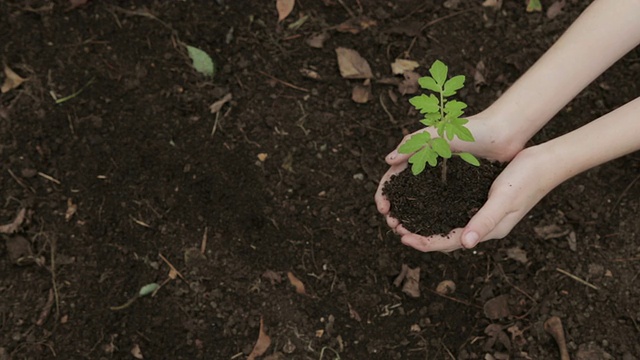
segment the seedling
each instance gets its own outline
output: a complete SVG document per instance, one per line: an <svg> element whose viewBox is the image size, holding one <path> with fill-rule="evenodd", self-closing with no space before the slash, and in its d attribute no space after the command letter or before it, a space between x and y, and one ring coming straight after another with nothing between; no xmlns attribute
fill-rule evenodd
<svg viewBox="0 0 640 360"><path fill-rule="evenodd" d="M419 82L420 87L434 92L428 95L424 94L413 97L409 101L424 117L420 122L427 127L435 128L439 137L432 137L430 133L426 131L415 134L399 148L399 152L405 154L413 154L409 159L411 166L412 174L417 175L424 171L427 164L432 167L436 166L439 158L443 158L442 171L442 179L446 184L446 161L453 156L458 156L463 160L472 165L479 166L480 164L477 158L468 152L452 152L450 142L456 137L463 141L471 142L475 141L471 132L465 125L469 120L461 118L467 105L461 101L448 99L464 87L465 75L455 76L447 80L448 68L443 62L436 60L429 70L430 76L420 77Z"/></svg>

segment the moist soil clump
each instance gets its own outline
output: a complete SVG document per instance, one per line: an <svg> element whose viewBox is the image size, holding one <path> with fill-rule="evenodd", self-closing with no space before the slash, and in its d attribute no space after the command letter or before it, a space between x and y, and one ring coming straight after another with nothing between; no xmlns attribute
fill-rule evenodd
<svg viewBox="0 0 640 360"><path fill-rule="evenodd" d="M483 161L478 168L457 158L448 159L447 166L446 184L442 180L442 161L436 167L427 169L417 176L413 175L409 167L399 174L393 176L383 189L383 193L389 200L391 204L391 215L400 221L405 228L414 233L427 236L437 234L445 234L453 229L465 225L485 202L491 185L504 166Z"/></svg>

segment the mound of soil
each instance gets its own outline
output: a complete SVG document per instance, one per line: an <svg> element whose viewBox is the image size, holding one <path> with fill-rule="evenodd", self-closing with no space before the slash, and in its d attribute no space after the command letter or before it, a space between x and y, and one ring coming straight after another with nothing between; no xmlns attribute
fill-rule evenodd
<svg viewBox="0 0 640 360"><path fill-rule="evenodd" d="M421 235L446 234L451 230L464 225L486 201L488 192L493 181L498 175L503 167L497 164L483 161L479 167L471 165L456 157L447 160L446 183L442 181L442 161L434 168L428 168L417 176L413 175L409 167L399 174L392 176L383 189L383 193L389 200L391 204L391 215L400 221L407 230Z"/></svg>

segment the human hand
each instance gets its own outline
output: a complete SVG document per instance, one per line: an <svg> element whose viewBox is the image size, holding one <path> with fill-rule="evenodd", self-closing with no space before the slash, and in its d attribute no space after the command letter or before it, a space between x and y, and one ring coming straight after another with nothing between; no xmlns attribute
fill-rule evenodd
<svg viewBox="0 0 640 360"><path fill-rule="evenodd" d="M446 235L423 236L409 232L400 223L395 227L395 231L402 237L401 242L418 250L427 252L434 251L448 252L461 248L471 248L480 242L505 237L536 203L558 184L558 178L555 172L547 166L548 157L543 155L543 151L536 147L532 147L521 151L497 178L492 185L486 202L482 208L475 214L464 228L456 228Z"/></svg>
<svg viewBox="0 0 640 360"><path fill-rule="evenodd" d="M403 227L399 220L390 215L391 204L382 193L382 189L390 178L406 169L408 165L407 161L413 154L400 154L396 149L384 158L390 167L381 180L375 195L375 201L379 212L384 215L388 226L402 237L404 243L422 251L451 251L461 247L460 237L462 229L454 229L447 237L439 236L424 237L410 232ZM466 151L490 160L507 161L522 149L522 144L511 141L508 137L501 136L500 131L492 131L492 129L501 129L492 125L492 118L479 115L470 117L467 125L476 138L476 142L466 142L455 140L451 143L452 151L457 152ZM430 131L432 136L437 136L433 130L428 128L420 131ZM407 141L414 134L410 134L404 138L401 144ZM439 241L431 241L437 239Z"/></svg>

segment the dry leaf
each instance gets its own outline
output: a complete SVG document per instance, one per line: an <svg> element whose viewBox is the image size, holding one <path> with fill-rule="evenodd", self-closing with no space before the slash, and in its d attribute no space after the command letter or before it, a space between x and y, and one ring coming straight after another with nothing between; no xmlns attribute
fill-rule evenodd
<svg viewBox="0 0 640 360"><path fill-rule="evenodd" d="M439 283L436 288L436 292L443 295L446 295L454 293L456 289L456 285L453 281L449 280L444 280Z"/></svg>
<svg viewBox="0 0 640 360"><path fill-rule="evenodd" d="M458 8L461 1L462 0L447 0L443 3L443 7L447 8L448 9L454 9Z"/></svg>
<svg viewBox="0 0 640 360"><path fill-rule="evenodd" d="M268 280L269 280L272 285L278 284L282 282L282 277L277 273L271 270L266 270L262 275L262 277Z"/></svg>
<svg viewBox="0 0 640 360"><path fill-rule="evenodd" d="M276 5L277 10L279 18L278 19L279 22L283 21L292 11L294 7L295 4L295 0L277 0Z"/></svg>
<svg viewBox="0 0 640 360"><path fill-rule="evenodd" d="M222 98L210 105L210 110L212 114L215 113L219 112L224 105L232 99L232 95L233 94L229 93Z"/></svg>
<svg viewBox="0 0 640 360"><path fill-rule="evenodd" d="M416 94L419 90L419 85L418 81L421 76L417 73L412 71L408 71L404 73L404 79L398 86L398 90L402 95L411 94Z"/></svg>
<svg viewBox="0 0 640 360"><path fill-rule="evenodd" d="M402 59L396 59L391 65L392 73L395 75L401 75L408 71L412 71L419 67L420 66L418 62L412 60Z"/></svg>
<svg viewBox="0 0 640 360"><path fill-rule="evenodd" d="M420 297L419 281L420 277L420 267L416 267L415 269L408 268L402 291L410 297L416 298Z"/></svg>
<svg viewBox="0 0 640 360"><path fill-rule="evenodd" d="M0 226L0 233L9 234L11 234L17 231L24 221L26 213L26 210L27 209L23 208L18 211L18 213L12 223Z"/></svg>
<svg viewBox="0 0 640 360"><path fill-rule="evenodd" d="M300 73L305 77L315 80L321 80L321 77L316 71L304 68L302 69L300 69Z"/></svg>
<svg viewBox="0 0 640 360"><path fill-rule="evenodd" d="M482 4L483 7L490 7L495 9L498 10L502 7L503 0L485 0Z"/></svg>
<svg viewBox="0 0 640 360"><path fill-rule="evenodd" d="M509 295L505 294L506 295L501 295L494 298L490 299L485 303L483 308L485 316L491 320L495 320L508 317L511 313L508 305Z"/></svg>
<svg viewBox="0 0 640 360"><path fill-rule="evenodd" d="M534 227L534 231L538 237L545 239L545 240L562 237L570 233L571 229L566 226L562 227L556 224L551 224L549 225L540 225Z"/></svg>
<svg viewBox="0 0 640 360"><path fill-rule="evenodd" d="M140 348L138 344L135 344L130 351L132 356L137 359L144 359Z"/></svg>
<svg viewBox="0 0 640 360"><path fill-rule="evenodd" d="M370 82L367 86L368 80L364 84L360 85L360 84L355 85L352 91L352 100L357 103L363 104L367 102L372 99L371 89Z"/></svg>
<svg viewBox="0 0 640 360"><path fill-rule="evenodd" d="M526 251L518 247L514 247L507 249L507 257L511 259L515 260L523 264L527 264L528 262Z"/></svg>
<svg viewBox="0 0 640 360"><path fill-rule="evenodd" d="M253 349L247 358L247 360L254 360L255 358L263 355L269 347L271 343L271 340L264 330L264 322L261 316L260 323L259 334L258 339Z"/></svg>
<svg viewBox="0 0 640 360"><path fill-rule="evenodd" d="M0 89L0 93L5 93L21 85L26 79L21 77L15 73L12 69L5 65L4 70L5 76L5 80L3 84Z"/></svg>
<svg viewBox="0 0 640 360"><path fill-rule="evenodd" d="M70 198L68 198L67 203L67 209L65 213L65 221L69 221L77 211L77 204L74 204L72 199Z"/></svg>
<svg viewBox="0 0 640 360"><path fill-rule="evenodd" d="M308 45L313 48L319 48L317 49L323 48L324 44L325 41L329 38L329 34L324 32L322 33L314 34L306 40L307 45Z"/></svg>
<svg viewBox="0 0 640 360"><path fill-rule="evenodd" d="M404 280L409 269L409 268L406 264L402 264L402 266L400 274L395 278L394 283L393 281L394 286L399 287L402 283Z"/></svg>
<svg viewBox="0 0 640 360"><path fill-rule="evenodd" d="M347 79L369 79L373 77L371 69L367 61L363 58L360 55L356 50L340 47L335 50L337 55L338 63L341 76Z"/></svg>
<svg viewBox="0 0 640 360"><path fill-rule="evenodd" d="M259 153L257 156L259 161L262 162L263 162L267 159L268 155L267 153Z"/></svg>
<svg viewBox="0 0 640 360"><path fill-rule="evenodd" d="M559 1L555 1L547 10L546 15L548 19L552 19L562 13L563 9L566 4L565 0L561 0Z"/></svg>
<svg viewBox="0 0 640 360"><path fill-rule="evenodd" d="M88 0L69 0L70 6L67 10L67 11L86 5L88 2Z"/></svg>
<svg viewBox="0 0 640 360"><path fill-rule="evenodd" d="M295 287L297 293L299 294L306 295L305 287L303 283L297 278L295 276L292 272L288 272L287 275L291 285Z"/></svg>

